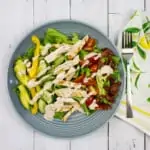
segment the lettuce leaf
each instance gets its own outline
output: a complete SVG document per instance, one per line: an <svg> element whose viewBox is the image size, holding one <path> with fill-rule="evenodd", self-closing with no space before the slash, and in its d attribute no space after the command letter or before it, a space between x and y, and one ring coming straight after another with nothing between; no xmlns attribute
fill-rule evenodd
<svg viewBox="0 0 150 150"><path fill-rule="evenodd" d="M68 43L68 37L64 34L57 30L56 29L48 28L45 34L44 39L44 44L51 43L60 43L58 44L63 43Z"/></svg>

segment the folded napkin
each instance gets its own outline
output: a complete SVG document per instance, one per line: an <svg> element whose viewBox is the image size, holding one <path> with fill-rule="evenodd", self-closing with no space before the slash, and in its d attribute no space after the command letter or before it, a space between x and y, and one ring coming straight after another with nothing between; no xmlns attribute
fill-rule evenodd
<svg viewBox="0 0 150 150"><path fill-rule="evenodd" d="M122 30L128 32L132 33L133 42L132 43L135 52L133 57L131 60L131 78L132 90L133 108L134 118L130 119L126 118L126 103L125 99L125 95L124 98L121 102L120 107L117 112L116 115L118 117L133 125L149 135L150 135L150 17L147 16L145 12L136 11L131 17L129 22L128 23ZM121 32L118 38L118 49L121 49L121 42L122 32Z"/></svg>

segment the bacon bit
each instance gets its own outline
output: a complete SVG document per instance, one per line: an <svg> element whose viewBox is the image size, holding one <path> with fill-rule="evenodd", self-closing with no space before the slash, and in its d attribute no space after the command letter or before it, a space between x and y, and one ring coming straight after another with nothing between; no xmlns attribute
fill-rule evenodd
<svg viewBox="0 0 150 150"><path fill-rule="evenodd" d="M92 103L94 99L94 96L90 96L86 101L87 102L85 102L87 106L90 106Z"/></svg>
<svg viewBox="0 0 150 150"><path fill-rule="evenodd" d="M115 98L114 100L115 97L114 96L106 95L106 99L110 102L114 102Z"/></svg>
<svg viewBox="0 0 150 150"><path fill-rule="evenodd" d="M74 82L77 83L82 83L85 77L85 75L81 75L75 79Z"/></svg>
<svg viewBox="0 0 150 150"><path fill-rule="evenodd" d="M112 51L108 48L104 48L102 51L101 56L103 57L107 57L111 55L114 55Z"/></svg>
<svg viewBox="0 0 150 150"><path fill-rule="evenodd" d="M84 49L88 51L92 51L96 43L96 40L93 38L89 37L89 38L83 49Z"/></svg>
<svg viewBox="0 0 150 150"><path fill-rule="evenodd" d="M118 92L119 88L121 84L120 82L116 82L118 83L113 83L115 84L111 85L110 89L110 93L115 96Z"/></svg>
<svg viewBox="0 0 150 150"><path fill-rule="evenodd" d="M96 110L106 110L111 109L111 106L108 104L98 104L98 107L96 107Z"/></svg>
<svg viewBox="0 0 150 150"><path fill-rule="evenodd" d="M84 81L83 79L83 84L87 86L95 86L96 84L96 80L92 78L90 78L89 77L88 82L84 82Z"/></svg>
<svg viewBox="0 0 150 150"><path fill-rule="evenodd" d="M90 70L93 72L97 72L98 68L98 64L94 64L90 66Z"/></svg>
<svg viewBox="0 0 150 150"><path fill-rule="evenodd" d="M96 57L98 56L92 56L94 57L90 57L88 60L92 63L98 63L99 59L99 58Z"/></svg>
<svg viewBox="0 0 150 150"><path fill-rule="evenodd" d="M82 66L85 62L85 60L80 60L79 64Z"/></svg>

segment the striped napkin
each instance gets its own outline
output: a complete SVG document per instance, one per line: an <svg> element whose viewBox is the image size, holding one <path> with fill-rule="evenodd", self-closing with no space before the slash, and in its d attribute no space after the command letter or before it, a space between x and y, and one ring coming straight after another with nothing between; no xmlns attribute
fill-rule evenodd
<svg viewBox="0 0 150 150"><path fill-rule="evenodd" d="M150 17L148 17L147 13L138 11L136 11L131 17L129 22L127 24L123 29L123 31L130 32L133 36L133 40L132 44L134 48L135 52L135 53L130 63L131 63L131 77L132 91L133 107L134 118L130 119L126 118L126 106L125 95L124 98L121 102L120 107L117 112L116 116L133 125L141 130L147 134L150 135ZM121 48L121 43L122 31L118 38L118 43L117 45L120 50Z"/></svg>

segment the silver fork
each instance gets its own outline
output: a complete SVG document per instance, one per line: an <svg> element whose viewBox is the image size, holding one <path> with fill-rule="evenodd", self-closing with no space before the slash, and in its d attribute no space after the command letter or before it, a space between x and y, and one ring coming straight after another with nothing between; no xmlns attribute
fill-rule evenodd
<svg viewBox="0 0 150 150"><path fill-rule="evenodd" d="M122 35L122 55L126 62L126 66L125 64L126 68L126 117L129 118L133 118L132 102L131 91L130 73L130 61L133 55L132 40L132 35L131 33L123 32Z"/></svg>

